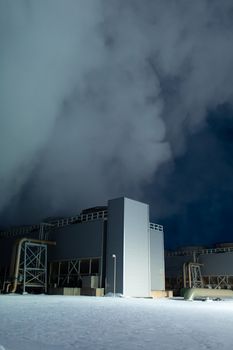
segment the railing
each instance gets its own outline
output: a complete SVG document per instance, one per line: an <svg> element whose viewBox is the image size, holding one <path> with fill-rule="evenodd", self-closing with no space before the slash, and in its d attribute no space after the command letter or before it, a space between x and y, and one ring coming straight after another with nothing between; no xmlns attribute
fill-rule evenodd
<svg viewBox="0 0 233 350"><path fill-rule="evenodd" d="M214 248L198 249L188 250L172 251L168 251L164 254L168 257L181 256L190 256L194 254L200 255L203 254L212 254L229 252L233 252L233 247L223 247L221 248Z"/></svg>
<svg viewBox="0 0 233 350"><path fill-rule="evenodd" d="M83 222L92 220L101 219L107 219L108 214L107 210L103 210L105 211L93 212L95 213L84 214L80 215L82 223Z"/></svg>
<svg viewBox="0 0 233 350"><path fill-rule="evenodd" d="M107 219L108 215L107 209L103 211L96 212L85 214L83 214L55 220L49 220L36 225L14 227L9 229L9 230L0 231L0 237L8 237L21 236L34 232L40 232L43 226L43 230L47 231L51 229L58 228L70 225L74 223L82 222L86 222L100 219L105 220ZM158 224L152 223L150 223L149 226L151 230L163 231L163 226Z"/></svg>
<svg viewBox="0 0 233 350"><path fill-rule="evenodd" d="M39 230L40 230L40 224L35 224L37 225L24 226L14 227L7 229L9 230L0 231L0 237L10 237L24 235L30 233L35 232Z"/></svg>
<svg viewBox="0 0 233 350"><path fill-rule="evenodd" d="M163 231L163 226L158 224L152 223L149 224L151 230L156 230L164 232Z"/></svg>
<svg viewBox="0 0 233 350"><path fill-rule="evenodd" d="M49 220L49 221L34 225L17 227L10 228L9 230L0 231L0 237L10 237L26 235L26 234L34 232L40 232L42 228L47 231L50 229L58 228L70 225L74 223L81 222L86 222L100 219L105 220L107 219L107 214L108 216L107 210L103 210L105 211L94 212L94 213L83 214L55 220Z"/></svg>
<svg viewBox="0 0 233 350"><path fill-rule="evenodd" d="M50 221L48 222L56 227L61 227L69 225L76 222L84 222L91 221L99 219L107 219L107 214L108 216L107 210L103 210L105 211L101 211L92 213L78 215L66 218Z"/></svg>

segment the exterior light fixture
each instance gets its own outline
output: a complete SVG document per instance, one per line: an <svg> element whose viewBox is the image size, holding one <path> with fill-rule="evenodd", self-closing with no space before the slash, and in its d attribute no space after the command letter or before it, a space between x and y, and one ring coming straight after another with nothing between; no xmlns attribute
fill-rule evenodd
<svg viewBox="0 0 233 350"><path fill-rule="evenodd" d="M114 254L112 254L113 262L113 292L115 298L116 292L116 255Z"/></svg>

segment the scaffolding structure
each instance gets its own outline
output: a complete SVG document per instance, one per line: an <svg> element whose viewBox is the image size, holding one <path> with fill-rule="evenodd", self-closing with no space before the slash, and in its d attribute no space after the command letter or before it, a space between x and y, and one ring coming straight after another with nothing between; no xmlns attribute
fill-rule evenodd
<svg viewBox="0 0 233 350"><path fill-rule="evenodd" d="M233 289L233 275L210 275L205 276L202 276L204 283L207 287L217 289L222 289L220 288L229 289Z"/></svg>
<svg viewBox="0 0 233 350"><path fill-rule="evenodd" d="M102 261L101 257L97 257L93 258L80 258L71 260L67 260L55 261L51 262L50 265L49 284L53 286L60 287L78 287L84 275L85 276L98 276L99 283L98 287L101 287L102 275Z"/></svg>
<svg viewBox="0 0 233 350"><path fill-rule="evenodd" d="M47 245L56 245L56 243L52 241L40 240L32 238L22 238L16 241L13 247L12 252L10 268L8 276L4 278L2 286L2 291L8 293L14 293L18 291L25 293L28 291L32 291L47 292Z"/></svg>
<svg viewBox="0 0 233 350"><path fill-rule="evenodd" d="M203 288L204 285L203 282L201 271L201 267L202 265L198 263L191 262L187 263L187 262L183 264L183 285L185 289L186 287L193 288Z"/></svg>
<svg viewBox="0 0 233 350"><path fill-rule="evenodd" d="M175 294L179 295L180 290L184 287L187 288L198 288L221 289L233 289L233 277L232 273L220 273L222 274L212 273L213 274L204 273L205 269L202 269L202 264L197 263L200 261L200 256L207 255L216 254L233 253L233 243L222 243L217 246L212 248L196 247L187 247L181 248L176 251L165 251L165 258L178 258L177 261L182 261L182 256L184 261L183 266L183 272L182 269L182 265L177 272L177 276L168 276L166 278L166 287L175 290ZM174 259L172 263L176 264L176 259ZM190 259L187 263L187 261L190 257Z"/></svg>
<svg viewBox="0 0 233 350"><path fill-rule="evenodd" d="M29 290L36 288L47 292L47 244L53 244L56 242L48 242L50 231L73 224L97 220L107 220L108 214L107 210L104 207L99 210L92 212L84 212L80 214L64 218L49 218L39 224L33 225L14 227L0 231L0 237L5 238L16 237L20 237L20 241L17 241L12 253L11 264L11 270L8 277L4 276L2 287L2 291L9 292L14 292L20 288L25 293ZM77 261L72 261L68 262L68 269L66 278L61 282L64 284L69 283L74 277L80 276L80 266L81 260ZM95 259L92 259L89 264L93 267L93 263ZM102 269L101 267L100 280L102 279ZM59 281L62 276L59 271ZM32 238L23 238L27 236Z"/></svg>
<svg viewBox="0 0 233 350"><path fill-rule="evenodd" d="M23 289L23 293L26 293L26 288L37 288L41 291L47 292L47 246L46 244L30 242L26 242L22 246L19 269L19 282L23 281L22 282Z"/></svg>

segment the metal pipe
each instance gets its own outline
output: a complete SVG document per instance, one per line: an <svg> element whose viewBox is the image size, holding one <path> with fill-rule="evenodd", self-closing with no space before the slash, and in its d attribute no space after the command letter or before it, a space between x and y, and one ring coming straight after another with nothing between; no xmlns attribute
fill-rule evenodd
<svg viewBox="0 0 233 350"><path fill-rule="evenodd" d="M191 275L191 263L188 263L188 272L189 284L189 288L192 288L192 285L191 280L192 282Z"/></svg>
<svg viewBox="0 0 233 350"><path fill-rule="evenodd" d="M6 293L10 292L9 291L9 289L11 285L11 283L9 283L7 284Z"/></svg>
<svg viewBox="0 0 233 350"><path fill-rule="evenodd" d="M17 250L16 261L14 270L13 283L13 287L11 291L11 293L15 293L17 288L18 280L19 269L20 261L20 256L23 243L27 242L25 241L36 243L40 243L52 245L56 245L56 242L52 241L41 240L37 239L25 238L21 238L17 243L18 245ZM9 290L10 285L7 289Z"/></svg>
<svg viewBox="0 0 233 350"><path fill-rule="evenodd" d="M203 264L191 262L185 264L189 265L188 266L188 280L189 288L191 288L195 287L194 280L193 270L192 267L197 266L203 266ZM202 279L202 277L201 280L201 285L203 284ZM201 275L199 276L201 277Z"/></svg>
<svg viewBox="0 0 233 350"><path fill-rule="evenodd" d="M187 283L186 278L186 261L183 265L183 285L185 289L186 287L186 281Z"/></svg>
<svg viewBox="0 0 233 350"><path fill-rule="evenodd" d="M113 261L113 271L114 269L113 274L113 290L114 296L115 298L116 292L116 255L114 254L112 255Z"/></svg>

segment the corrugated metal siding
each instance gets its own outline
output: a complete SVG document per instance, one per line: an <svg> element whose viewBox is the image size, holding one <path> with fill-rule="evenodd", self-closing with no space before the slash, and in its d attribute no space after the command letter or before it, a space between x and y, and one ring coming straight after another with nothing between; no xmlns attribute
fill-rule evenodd
<svg viewBox="0 0 233 350"><path fill-rule="evenodd" d="M14 237L9 237L11 238L1 238L0 241L0 268L10 265L13 247L15 243L18 238Z"/></svg>
<svg viewBox="0 0 233 350"><path fill-rule="evenodd" d="M150 248L149 213L149 206L146 204L125 198L124 217L124 294L131 296L140 296L144 297L150 295Z"/></svg>
<svg viewBox="0 0 233 350"><path fill-rule="evenodd" d="M102 252L102 234L104 229L102 220L93 221L70 225L53 232L52 232L51 236L51 240L56 240L56 246L50 248L49 253L49 261L62 260L68 260L72 259L81 258L96 257L101 256Z"/></svg>
<svg viewBox="0 0 233 350"><path fill-rule="evenodd" d="M183 265L185 262L189 262L193 261L192 256L176 256L172 257L166 257L165 262L165 274L167 278L175 278L183 275Z"/></svg>
<svg viewBox="0 0 233 350"><path fill-rule="evenodd" d="M113 263L112 254L116 254L117 260L117 274L116 291L125 295L134 296L148 296L150 291L150 278L149 255L149 210L148 205L125 198L109 200L108 211L107 253L107 277L108 287L106 291L113 292Z"/></svg>
<svg viewBox="0 0 233 350"><path fill-rule="evenodd" d="M124 198L117 198L119 199L110 200L108 203L108 215L107 234L106 257L106 280L107 278L106 292L113 292L113 260L112 255L115 254L116 256L116 293L123 293L123 238L124 216Z"/></svg>
<svg viewBox="0 0 233 350"><path fill-rule="evenodd" d="M233 252L227 252L223 253L213 254L200 255L198 261L201 263L203 263L202 272L203 275L233 275Z"/></svg>
<svg viewBox="0 0 233 350"><path fill-rule="evenodd" d="M155 230L150 230L150 257L151 279L151 290L165 290L165 274L164 253L164 236L163 231Z"/></svg>

